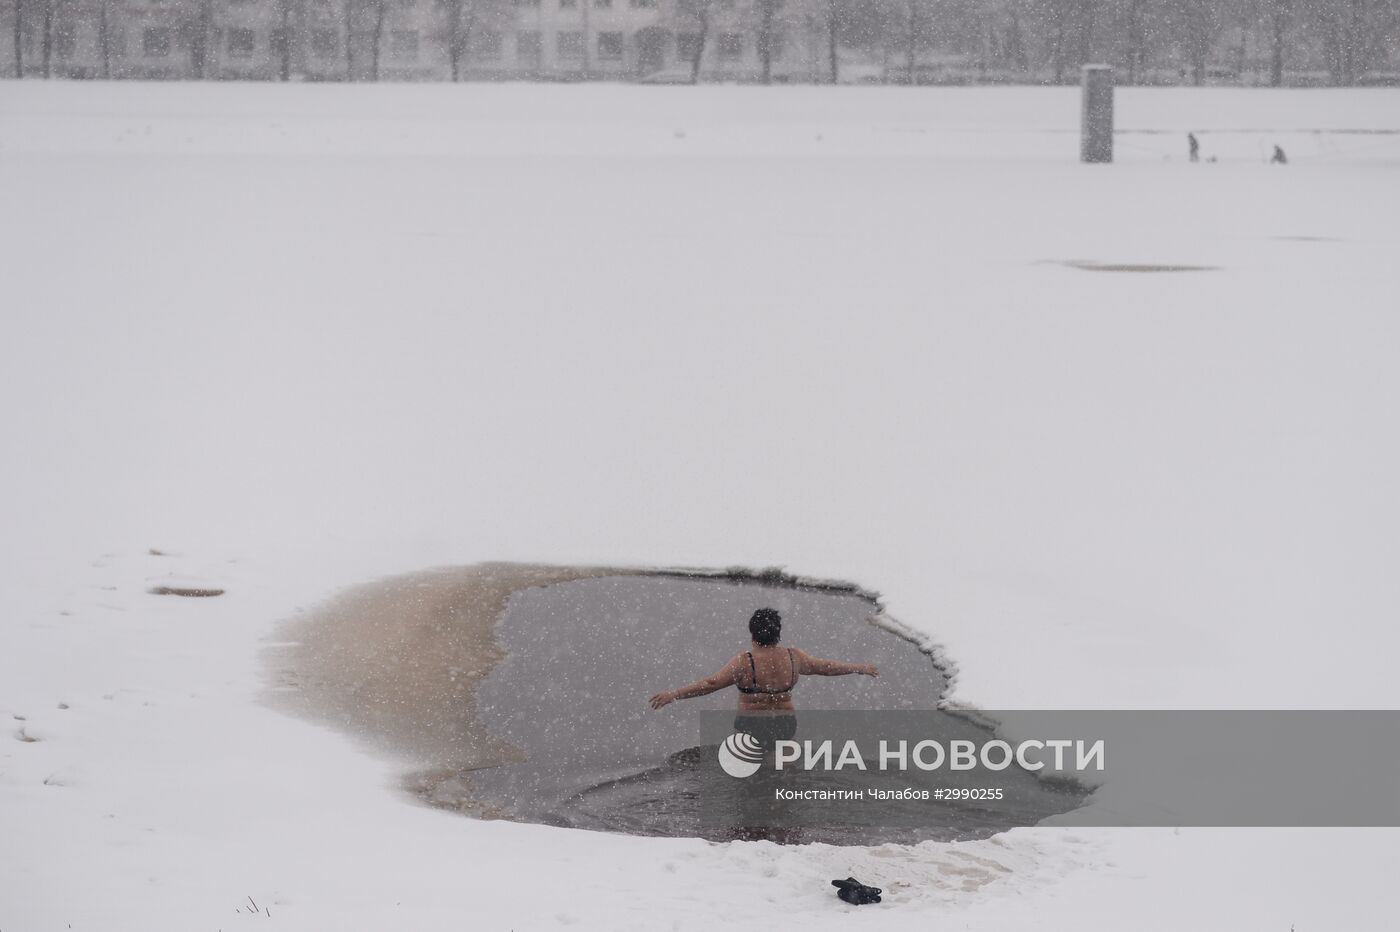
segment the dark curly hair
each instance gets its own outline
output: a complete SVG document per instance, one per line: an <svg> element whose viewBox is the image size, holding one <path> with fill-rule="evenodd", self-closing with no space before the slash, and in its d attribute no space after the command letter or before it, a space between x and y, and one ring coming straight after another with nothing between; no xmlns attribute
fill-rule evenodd
<svg viewBox="0 0 1400 932"><path fill-rule="evenodd" d="M777 610L770 608L760 608L754 612L749 621L749 629L753 642L763 646L770 646L775 645L779 642L781 634L781 617Z"/></svg>

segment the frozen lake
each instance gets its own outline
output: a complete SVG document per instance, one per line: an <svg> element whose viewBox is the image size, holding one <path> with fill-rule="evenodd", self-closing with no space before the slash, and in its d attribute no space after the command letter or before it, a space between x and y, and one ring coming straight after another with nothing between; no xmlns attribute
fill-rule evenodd
<svg viewBox="0 0 1400 932"><path fill-rule="evenodd" d="M1386 929L1396 838L1387 830L1015 830L977 841L868 848L726 844L470 820L404 801L397 753L265 708L259 654L284 620L361 581L496 559L599 565L771 566L878 587L892 615L930 634L957 660L952 696L988 708L1395 708L1400 602L1400 439L1395 432L1400 91L1120 90L1117 165L1078 165L1073 89L165 85L7 82L0 93L1 419L6 431L3 561L15 580L0 591L0 708L26 740L0 739L0 836L27 841L0 846L0 928L219 928L250 894L291 928L441 927L469 915L484 927L654 929L661 914L685 930L731 920L736 901L757 921L836 926L829 879L854 875L887 888L881 928L1191 929L1205 909L1221 928ZM209 600L147 595L172 580L226 590ZM414 748L453 741L451 722L420 722ZM1194 129L1210 162L1187 163L1185 133ZM1118 272L1104 268L1212 267L1208 272ZM1277 143L1291 164L1266 164Z"/></svg>

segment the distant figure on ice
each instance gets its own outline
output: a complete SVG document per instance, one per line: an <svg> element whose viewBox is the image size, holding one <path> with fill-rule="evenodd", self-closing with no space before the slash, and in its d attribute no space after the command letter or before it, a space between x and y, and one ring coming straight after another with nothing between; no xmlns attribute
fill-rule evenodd
<svg viewBox="0 0 1400 932"><path fill-rule="evenodd" d="M1288 162L1285 152L1280 146L1276 144L1273 149L1273 153L1269 164L1287 164Z"/></svg>
<svg viewBox="0 0 1400 932"><path fill-rule="evenodd" d="M1194 163L1199 161L1199 141L1192 131L1188 133L1189 160Z"/></svg>
<svg viewBox="0 0 1400 932"><path fill-rule="evenodd" d="M748 624L752 642L751 650L737 655L716 673L680 688L655 694L650 699L651 708L658 709L677 700L707 695L732 685L740 692L735 731L747 732L768 747L773 740L789 740L796 731L792 693L801 675L839 676L850 674L878 676L875 665L843 662L816 658L797 648L780 648L781 615L772 608L761 608L754 612Z"/></svg>

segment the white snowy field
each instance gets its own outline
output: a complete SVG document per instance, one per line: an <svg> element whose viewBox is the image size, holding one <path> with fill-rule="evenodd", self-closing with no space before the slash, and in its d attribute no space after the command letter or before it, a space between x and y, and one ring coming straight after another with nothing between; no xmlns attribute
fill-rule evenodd
<svg viewBox="0 0 1400 932"><path fill-rule="evenodd" d="M1119 90L1117 165L1078 165L1074 89L732 88L1 84L0 89L0 490L0 930L232 928L239 919L301 929L688 929L726 922L863 928L1353 930L1391 928L1400 834L1393 830L1022 829L980 843L855 849L634 838L460 818L414 805L396 789L397 762L261 705L260 649L281 620L351 584L391 573L492 559L644 565L774 565L880 589L894 617L933 634L958 664L957 699L990 708L1395 708L1399 703L1400 397L1400 91ZM884 905L857 909L837 902L827 881L850 874L888 890ZM147 594L172 579L228 589L208 600ZM638 700L714 665L702 659L639 684ZM1209 266L1196 272L1106 271L1073 263ZM1186 162L1188 129L1215 163ZM1278 143L1291 164L1265 164Z"/></svg>

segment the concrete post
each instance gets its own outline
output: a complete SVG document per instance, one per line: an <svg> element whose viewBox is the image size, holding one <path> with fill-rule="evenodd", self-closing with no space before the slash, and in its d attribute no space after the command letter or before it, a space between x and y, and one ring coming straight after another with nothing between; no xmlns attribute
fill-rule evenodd
<svg viewBox="0 0 1400 932"><path fill-rule="evenodd" d="M1084 65L1082 72L1081 161L1087 163L1110 163L1113 156L1113 72L1109 65Z"/></svg>

